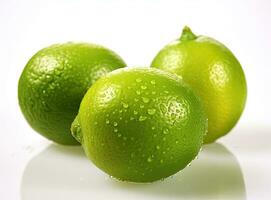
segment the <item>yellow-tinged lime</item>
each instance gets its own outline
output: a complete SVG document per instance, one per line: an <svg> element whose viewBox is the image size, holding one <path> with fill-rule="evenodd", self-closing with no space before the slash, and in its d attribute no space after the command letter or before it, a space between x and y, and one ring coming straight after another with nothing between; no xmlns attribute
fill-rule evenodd
<svg viewBox="0 0 271 200"><path fill-rule="evenodd" d="M218 138L226 134L234 127L241 115L245 105L247 93L246 81L244 73L240 64L236 58L229 49L219 42L211 38L204 36L195 36L188 27L185 27L180 38L164 47L157 55L152 62L151 66L160 69L175 73L184 79L183 80L191 86L198 95L202 98L208 118L208 132L205 138L205 143L209 143L213 142Z"/></svg>

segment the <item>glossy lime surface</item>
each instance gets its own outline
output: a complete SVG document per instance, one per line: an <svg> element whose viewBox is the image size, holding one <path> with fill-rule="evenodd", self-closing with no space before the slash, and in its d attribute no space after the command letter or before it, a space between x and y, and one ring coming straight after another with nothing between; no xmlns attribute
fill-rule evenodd
<svg viewBox="0 0 271 200"><path fill-rule="evenodd" d="M81 142L87 155L94 164L105 172L114 177L121 180L136 182L150 182L168 177L182 169L193 160L200 150L203 141L203 137L207 130L207 122L203 107L200 100L189 87L184 84L177 76L160 70L148 68L127 68L114 71L97 81L88 91L82 101L78 115L72 126L73 135Z"/></svg>
<svg viewBox="0 0 271 200"><path fill-rule="evenodd" d="M18 88L18 97L22 113L32 128L45 137L57 143L68 145L79 144L71 135L70 130L70 126L77 113L81 101L86 91L98 78L115 69L122 67L126 65L120 57L110 50L98 45L83 43L66 43L51 46L43 49L36 53L29 61L25 67L20 77Z"/></svg>
<svg viewBox="0 0 271 200"><path fill-rule="evenodd" d="M157 68L177 74L187 83L191 86L196 93L202 98L206 112L208 116L208 133L205 139L205 143L209 143L213 142L220 137L228 133L235 125L239 119L243 111L245 105L247 93L246 81L244 73L240 64L231 51L221 43L211 38L204 36L195 36L188 27L185 27L181 38L165 46L157 55L152 62L151 66Z"/></svg>

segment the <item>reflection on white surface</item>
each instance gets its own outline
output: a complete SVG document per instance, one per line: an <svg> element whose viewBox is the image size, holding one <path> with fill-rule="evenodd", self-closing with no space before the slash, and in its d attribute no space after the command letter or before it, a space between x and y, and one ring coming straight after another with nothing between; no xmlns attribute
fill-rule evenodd
<svg viewBox="0 0 271 200"><path fill-rule="evenodd" d="M234 155L221 144L217 143L204 146L199 158L193 161L192 165L188 167L174 176L163 181L159 181L151 184L136 184L116 181L108 177L87 160L81 147L67 147L51 145L29 162L24 172L21 188L22 200L51 200L60 199L71 200L78 199L82 200L91 199L97 200L104 199L127 199L131 200L146 199L202 199L215 200L236 199L241 200L246 198L245 186L241 169Z"/></svg>

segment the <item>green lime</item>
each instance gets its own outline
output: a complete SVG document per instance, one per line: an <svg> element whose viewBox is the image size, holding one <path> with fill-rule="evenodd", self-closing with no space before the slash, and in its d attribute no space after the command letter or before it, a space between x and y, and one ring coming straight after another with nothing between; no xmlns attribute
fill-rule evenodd
<svg viewBox="0 0 271 200"><path fill-rule="evenodd" d="M115 69L122 67L126 65L120 57L110 50L98 45L83 43L68 43L53 45L38 52L29 60L22 73L19 81L18 90L19 105L26 119L32 128L45 137L53 141L61 144L70 145L78 144L78 142L74 139L70 133L70 126L77 113L81 101L86 91L98 78Z"/></svg>
<svg viewBox="0 0 271 200"><path fill-rule="evenodd" d="M241 66L237 59L229 49L219 42L211 38L204 36L195 36L188 27L185 27L180 38L163 48L153 60L151 66L160 69L175 73L183 78L183 80L191 86L198 95L202 98L208 118L208 132L205 138L205 143L209 143L213 142L218 138L226 134L235 126L243 111L246 102L247 90L245 76Z"/></svg>
<svg viewBox="0 0 271 200"><path fill-rule="evenodd" d="M189 87L184 84L176 75L155 69L147 68L128 68L115 71L98 80L88 91L81 102L79 113L72 126L72 133L82 145L88 157L99 168L110 175L120 180L136 182L150 182L170 176L182 169L193 160L198 153L203 142L203 137L207 130L207 120L200 100Z"/></svg>

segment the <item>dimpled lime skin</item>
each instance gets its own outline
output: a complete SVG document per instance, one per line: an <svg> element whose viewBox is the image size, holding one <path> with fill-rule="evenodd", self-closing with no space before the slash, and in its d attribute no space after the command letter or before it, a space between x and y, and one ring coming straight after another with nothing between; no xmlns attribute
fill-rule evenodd
<svg viewBox="0 0 271 200"><path fill-rule="evenodd" d="M151 182L168 177L182 169L193 160L198 153L203 142L203 137L207 130L207 119L202 105L200 100L189 87L188 87L175 75L155 69L147 68L127 68L117 70L98 80L88 91L82 101L78 116L72 127L73 133L81 142L86 153L96 166L108 174L120 180L134 182Z"/></svg>
<svg viewBox="0 0 271 200"><path fill-rule="evenodd" d="M70 126L77 113L81 101L86 91L98 78L115 69L126 66L123 60L113 52L101 46L87 43L64 43L50 46L39 51L29 60L23 71L19 80L18 91L19 105L24 116L32 128L45 137L57 143L68 145L74 145L79 144L72 136L70 132Z"/></svg>
<svg viewBox="0 0 271 200"><path fill-rule="evenodd" d="M246 82L244 73L240 64L236 58L229 49L219 42L211 38L204 36L196 36L186 27L181 38L171 43L162 49L153 60L151 66L157 68L174 73L182 77L184 81L190 85L198 95L202 98L208 118L208 132L205 138L205 143L209 143L213 142L220 137L228 133L235 125L239 119L243 111L246 102L247 90Z"/></svg>

